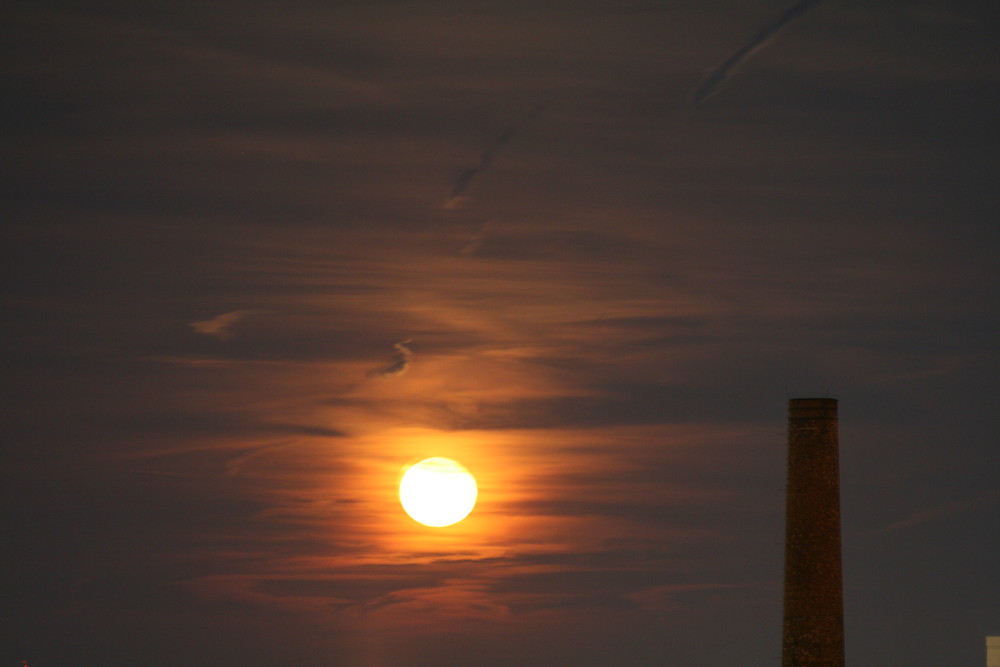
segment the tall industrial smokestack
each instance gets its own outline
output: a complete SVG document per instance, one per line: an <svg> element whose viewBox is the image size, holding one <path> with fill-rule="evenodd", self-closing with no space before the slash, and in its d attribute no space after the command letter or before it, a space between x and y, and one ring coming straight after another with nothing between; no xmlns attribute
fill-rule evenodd
<svg viewBox="0 0 1000 667"><path fill-rule="evenodd" d="M844 667L844 649L841 545L837 400L828 398L800 398L789 400L785 562L784 578L783 667Z"/></svg>

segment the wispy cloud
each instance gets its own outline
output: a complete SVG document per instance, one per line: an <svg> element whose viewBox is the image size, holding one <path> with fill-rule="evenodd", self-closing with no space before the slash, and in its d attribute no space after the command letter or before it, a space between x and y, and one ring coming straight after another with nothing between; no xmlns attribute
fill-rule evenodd
<svg viewBox="0 0 1000 667"><path fill-rule="evenodd" d="M464 201L464 194L478 175L484 172L490 167L498 153L509 142L515 126L511 125L507 127L493 143L482 153L478 164L465 170L457 177L445 202L445 208L458 208Z"/></svg>
<svg viewBox="0 0 1000 667"><path fill-rule="evenodd" d="M465 200L464 194L476 178L490 167L499 153L509 142L518 126L529 120L542 110L543 106L536 106L523 120L508 125L494 141L482 153L478 164L463 171L456 179L444 204L445 208L451 209L460 207Z"/></svg>
<svg viewBox="0 0 1000 667"><path fill-rule="evenodd" d="M480 250L484 243L486 233L490 225L490 221L485 221L480 227L470 241L459 251L461 255L468 256L474 255Z"/></svg>
<svg viewBox="0 0 1000 667"><path fill-rule="evenodd" d="M381 369L369 373L369 377L382 377L387 378L400 376L408 370L412 356L412 351L406 346L413 342L410 339L394 344L395 352L392 363Z"/></svg>
<svg viewBox="0 0 1000 667"><path fill-rule="evenodd" d="M708 73L692 94L692 106L697 106L709 98L720 92L724 85L750 57L765 47L789 24L822 0L799 0L801 1L788 8L771 22L763 27L744 45L737 50L724 61Z"/></svg>
<svg viewBox="0 0 1000 667"><path fill-rule="evenodd" d="M774 581L730 584L718 583L676 584L650 587L624 596L644 609L655 610L673 610L684 609L690 606L692 598L704 597L721 592L728 593L730 597L739 598L731 593L739 590L750 591L777 589L780 584Z"/></svg>
<svg viewBox="0 0 1000 667"><path fill-rule="evenodd" d="M207 320L192 322L191 326L196 332L211 336L221 340L229 340L233 338L235 334L232 330L237 323L255 311L250 310L239 310L221 314Z"/></svg>
<svg viewBox="0 0 1000 667"><path fill-rule="evenodd" d="M917 526L926 523L964 514L994 503L1000 500L1000 489L992 489L973 499L953 502L916 512L904 519L891 524L878 532L891 532Z"/></svg>

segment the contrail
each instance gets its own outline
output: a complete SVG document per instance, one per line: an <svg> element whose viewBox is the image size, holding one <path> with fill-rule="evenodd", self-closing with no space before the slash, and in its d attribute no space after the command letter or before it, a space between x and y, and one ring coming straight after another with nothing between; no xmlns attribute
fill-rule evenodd
<svg viewBox="0 0 1000 667"><path fill-rule="evenodd" d="M444 204L445 208L451 209L460 206L463 200L463 195L477 176L489 168L500 151L510 140L517 126L529 120L542 110L543 106L539 105L532 110L525 118L506 127L494 142L482 153L478 164L463 171L457 178Z"/></svg>
<svg viewBox="0 0 1000 667"><path fill-rule="evenodd" d="M462 196L477 176L489 168L498 153L509 141L515 128L513 124L505 129L492 145L482 153L478 164L462 172L454 183L452 189L445 202L445 208L457 208L460 204Z"/></svg>
<svg viewBox="0 0 1000 667"><path fill-rule="evenodd" d="M717 67L710 71L695 90L692 96L692 105L697 106L720 91L723 85L748 58L763 48L784 28L814 5L822 0L801 0L798 3L788 8L773 21L759 30L748 43L739 49Z"/></svg>

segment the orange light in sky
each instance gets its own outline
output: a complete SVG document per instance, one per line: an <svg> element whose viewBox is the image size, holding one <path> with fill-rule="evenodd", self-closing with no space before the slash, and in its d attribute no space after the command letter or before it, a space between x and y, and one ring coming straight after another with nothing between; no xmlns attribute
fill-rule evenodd
<svg viewBox="0 0 1000 667"><path fill-rule="evenodd" d="M442 527L454 524L467 517L475 505L478 493L476 480L466 468L454 460L441 457L433 457L421 461L408 468L400 479L399 490L400 502L408 515L421 524L432 527Z"/></svg>

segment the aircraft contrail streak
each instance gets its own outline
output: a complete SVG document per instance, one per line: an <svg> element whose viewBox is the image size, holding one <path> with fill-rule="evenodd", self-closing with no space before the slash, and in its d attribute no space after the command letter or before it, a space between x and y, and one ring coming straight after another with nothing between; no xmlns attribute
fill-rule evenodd
<svg viewBox="0 0 1000 667"><path fill-rule="evenodd" d="M495 141L482 153L478 164L465 170L457 177L445 202L445 208L457 208L462 202L462 196L477 176L489 168L500 151L511 139L516 128L531 119L541 111L544 105L539 104L525 118L506 127Z"/></svg>
<svg viewBox="0 0 1000 667"><path fill-rule="evenodd" d="M814 5L822 0L802 0L796 4L788 8L773 21L760 29L749 42L736 51L722 63L709 72L694 92L692 99L692 105L697 106L720 91L722 86L747 59L765 46L784 28Z"/></svg>

